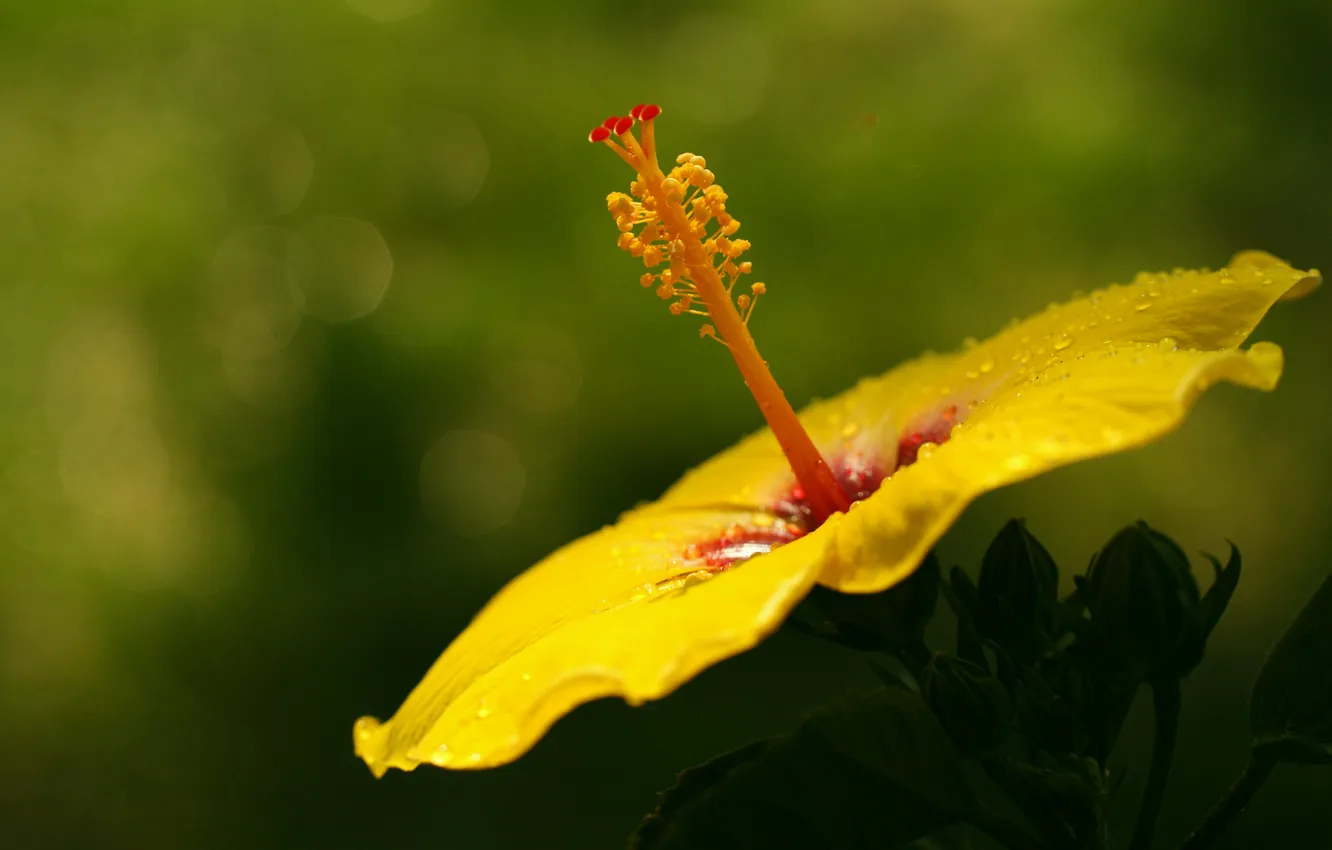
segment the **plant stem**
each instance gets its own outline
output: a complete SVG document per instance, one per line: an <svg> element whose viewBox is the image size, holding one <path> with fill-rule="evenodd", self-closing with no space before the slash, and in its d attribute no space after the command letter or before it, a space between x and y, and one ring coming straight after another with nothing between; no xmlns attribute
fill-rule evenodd
<svg viewBox="0 0 1332 850"><path fill-rule="evenodd" d="M1179 680L1175 678L1152 681L1154 720L1154 733L1153 750L1147 785L1130 845L1130 850L1147 850L1151 847L1173 761L1178 729L1181 701Z"/></svg>
<svg viewBox="0 0 1332 850"><path fill-rule="evenodd" d="M1276 764L1275 758L1264 756L1251 759L1243 772L1227 793L1215 806L1181 846L1181 850L1205 850L1213 845L1220 834L1244 809L1272 772Z"/></svg>

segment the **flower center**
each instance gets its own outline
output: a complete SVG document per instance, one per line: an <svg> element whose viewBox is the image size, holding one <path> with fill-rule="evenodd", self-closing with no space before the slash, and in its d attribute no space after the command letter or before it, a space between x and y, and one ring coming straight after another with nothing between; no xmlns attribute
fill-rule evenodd
<svg viewBox="0 0 1332 850"><path fill-rule="evenodd" d="M763 523L733 524L715 537L688 545L681 554L694 575L720 572L779 546L798 540L821 525L803 485L796 481L756 515L763 518ZM950 406L916 421L901 433L895 447L895 464L889 467L872 451L849 447L834 455L831 469L840 488L855 503L867 498L898 471L917 462L922 446L945 444L961 418L957 404Z"/></svg>
<svg viewBox="0 0 1332 850"><path fill-rule="evenodd" d="M849 510L852 500L815 446L763 360L747 327L758 297L766 293L766 285L754 282L747 293L735 294L739 279L753 270L749 262L736 262L749 247L747 240L731 239L741 225L725 208L727 197L702 157L682 153L669 172L663 172L657 161L654 121L662 112L656 105L638 105L626 116L613 116L591 131L589 141L605 143L637 173L629 194L613 193L608 198L608 209L616 217L620 247L642 260L648 271L639 280L645 286L653 286L675 315L692 314L710 318L699 333L725 343L794 473L815 524L820 524L834 513ZM641 140L632 133L636 121L641 127Z"/></svg>

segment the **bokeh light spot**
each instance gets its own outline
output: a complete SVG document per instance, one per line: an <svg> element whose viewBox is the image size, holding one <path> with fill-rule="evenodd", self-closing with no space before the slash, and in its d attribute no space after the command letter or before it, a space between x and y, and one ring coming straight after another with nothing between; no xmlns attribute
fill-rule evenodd
<svg viewBox="0 0 1332 850"><path fill-rule="evenodd" d="M69 498L93 515L112 520L130 522L143 512L155 510L168 495L169 456L161 437L152 423L142 418L127 416L86 419L67 429L60 446L59 471L61 481Z"/></svg>
<svg viewBox="0 0 1332 850"><path fill-rule="evenodd" d="M56 338L51 348L46 394L49 422L58 429L80 419L104 416L110 411L146 411L152 403L156 357L149 339L136 321L124 311L109 308L91 310L75 317Z"/></svg>
<svg viewBox="0 0 1332 850"><path fill-rule="evenodd" d="M322 215L315 218L291 240L288 255L307 312L330 323L350 321L373 312L386 294L393 270L393 261L387 245L379 231L370 223L352 218Z"/></svg>
<svg viewBox="0 0 1332 850"><path fill-rule="evenodd" d="M582 380L582 366L578 353L568 335L552 327L529 325L506 330L496 339L489 377L493 390L513 408L532 415L549 415L567 409L576 399Z"/></svg>
<svg viewBox="0 0 1332 850"><path fill-rule="evenodd" d="M205 337L230 357L249 358L268 356L286 346L298 329L302 319L300 306L295 299L296 277L285 256L291 236L288 231L273 227L247 227L235 232L224 241L214 259L200 299Z"/></svg>
<svg viewBox="0 0 1332 850"><path fill-rule="evenodd" d="M241 126L227 137L227 184L232 206L242 213L259 217L279 216L294 212L305 196L313 176L314 159L306 138L296 127L284 122L255 122Z"/></svg>
<svg viewBox="0 0 1332 850"><path fill-rule="evenodd" d="M420 173L411 175L416 184L413 190L428 193L434 212L450 212L469 205L480 192L488 175L490 159L488 146L478 126L466 115L453 112L444 112L431 117L430 121L407 138L408 145L402 156L415 159Z"/></svg>
<svg viewBox="0 0 1332 850"><path fill-rule="evenodd" d="M461 536L475 536L494 531L508 524L521 503L526 483L526 471L515 449L510 442L494 434L473 430L455 430L444 435L432 445L420 464L420 482L423 505L431 519Z"/></svg>

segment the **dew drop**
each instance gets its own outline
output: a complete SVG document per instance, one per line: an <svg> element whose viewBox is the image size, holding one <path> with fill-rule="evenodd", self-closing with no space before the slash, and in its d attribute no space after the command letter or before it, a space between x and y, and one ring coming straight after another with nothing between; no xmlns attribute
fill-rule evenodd
<svg viewBox="0 0 1332 850"><path fill-rule="evenodd" d="M479 719L483 719L487 717L491 714L491 708L483 706L479 708L476 713L476 717Z"/></svg>
<svg viewBox="0 0 1332 850"><path fill-rule="evenodd" d="M1071 337L1064 335L1055 340L1052 347L1055 351L1061 351L1066 349L1071 346L1072 342Z"/></svg>
<svg viewBox="0 0 1332 850"><path fill-rule="evenodd" d="M1146 310L1151 307L1153 302L1148 300L1144 300L1134 305L1133 309L1137 312L1141 312Z"/></svg>
<svg viewBox="0 0 1332 850"><path fill-rule="evenodd" d="M987 357L983 362L979 364L979 371L984 374L992 371L995 365L994 360Z"/></svg>
<svg viewBox="0 0 1332 850"><path fill-rule="evenodd" d="M841 429L841 436L844 438L849 439L855 436L859 431L860 425L854 422L850 422Z"/></svg>
<svg viewBox="0 0 1332 850"><path fill-rule="evenodd" d="M967 370L965 373L965 377L970 380L974 380L978 378L980 374L978 370Z"/></svg>
<svg viewBox="0 0 1332 850"><path fill-rule="evenodd" d="M1159 344L1161 348L1170 351L1177 351L1179 347L1177 340L1168 336L1161 339Z"/></svg>
<svg viewBox="0 0 1332 850"><path fill-rule="evenodd" d="M523 672L520 676L521 681L526 682L530 682L532 678L531 673L527 672Z"/></svg>

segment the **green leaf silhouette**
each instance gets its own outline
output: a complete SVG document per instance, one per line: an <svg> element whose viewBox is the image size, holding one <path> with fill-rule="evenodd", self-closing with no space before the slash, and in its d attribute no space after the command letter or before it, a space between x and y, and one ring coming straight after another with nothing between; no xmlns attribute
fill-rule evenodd
<svg viewBox="0 0 1332 850"><path fill-rule="evenodd" d="M664 796L662 806L635 836L634 850L694 850L784 847L889 848L919 839L967 818L978 806L964 776L962 765L943 730L916 693L896 687L854 698L808 719L793 733L732 754L724 764L711 763L682 775L682 783Z"/></svg>
<svg viewBox="0 0 1332 850"><path fill-rule="evenodd" d="M1332 576L1329 575L1270 654L1253 689L1250 716L1255 758L1273 758L1292 762L1332 764L1332 662Z"/></svg>

